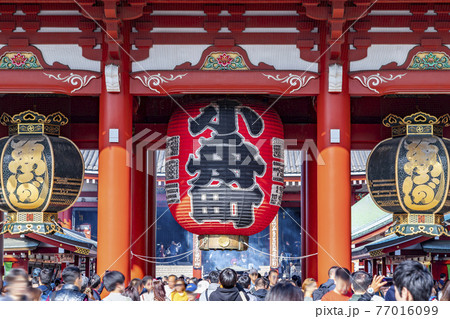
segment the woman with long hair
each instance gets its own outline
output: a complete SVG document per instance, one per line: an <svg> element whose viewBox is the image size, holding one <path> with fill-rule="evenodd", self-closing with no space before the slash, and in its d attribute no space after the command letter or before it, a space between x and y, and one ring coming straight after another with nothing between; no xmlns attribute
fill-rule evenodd
<svg viewBox="0 0 450 319"><path fill-rule="evenodd" d="M166 295L163 282L161 280L157 280L153 282L153 285L154 301L170 301L170 300Z"/></svg>
<svg viewBox="0 0 450 319"><path fill-rule="evenodd" d="M439 301L450 301L450 279L444 286L442 290L441 291L441 295L439 299Z"/></svg>
<svg viewBox="0 0 450 319"><path fill-rule="evenodd" d="M132 299L132 301L140 301L140 295L142 291L143 287L141 279L135 278L133 279L132 279L130 283L123 293L122 295L128 297Z"/></svg>

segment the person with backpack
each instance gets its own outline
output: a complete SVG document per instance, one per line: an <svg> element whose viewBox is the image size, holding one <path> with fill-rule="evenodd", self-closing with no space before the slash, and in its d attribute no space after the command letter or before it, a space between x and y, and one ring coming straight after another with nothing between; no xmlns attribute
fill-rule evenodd
<svg viewBox="0 0 450 319"><path fill-rule="evenodd" d="M41 271L38 278L39 278L39 285L40 286L36 287L42 291L41 297L41 301L45 301L49 298L50 294L54 291L51 285L53 274L52 270L46 268L42 270Z"/></svg>
<svg viewBox="0 0 450 319"><path fill-rule="evenodd" d="M269 286L269 282L266 278L262 277L263 278L258 278L255 282L255 292L253 292L253 296L257 297L256 298L256 301L264 301L267 295Z"/></svg>
<svg viewBox="0 0 450 319"><path fill-rule="evenodd" d="M330 291L334 290L336 285L335 284L335 278L336 270L341 268L337 266L333 266L329 269L328 274L329 278L328 281L320 285L319 288L314 291L312 296L314 301L316 301L321 300L324 295Z"/></svg>
<svg viewBox="0 0 450 319"><path fill-rule="evenodd" d="M219 273L216 271L211 271L209 275L209 277L210 283L208 287L200 296L199 301L209 301L209 298L212 293L220 287L219 280Z"/></svg>
<svg viewBox="0 0 450 319"><path fill-rule="evenodd" d="M234 270L230 268L226 268L220 272L219 276L219 280L221 287L218 288L210 295L209 300L212 301L249 301L250 299L243 289L240 291L236 285L237 281L237 274Z"/></svg>

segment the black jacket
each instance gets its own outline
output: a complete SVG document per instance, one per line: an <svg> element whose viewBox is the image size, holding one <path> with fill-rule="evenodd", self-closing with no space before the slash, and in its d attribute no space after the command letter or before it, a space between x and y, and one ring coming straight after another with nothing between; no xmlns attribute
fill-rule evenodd
<svg viewBox="0 0 450 319"><path fill-rule="evenodd" d="M252 294L257 298L258 301L264 301L267 295L268 291L265 289L260 289L256 291Z"/></svg>
<svg viewBox="0 0 450 319"><path fill-rule="evenodd" d="M238 289L236 287L230 288L223 288L219 287L213 292L211 294L209 298L210 301L242 301L242 299ZM243 292L244 295L248 302L249 298L245 292Z"/></svg>
<svg viewBox="0 0 450 319"><path fill-rule="evenodd" d="M312 296L314 301L319 300L321 300L324 295L328 292L332 290L336 287L334 280L330 279L328 279L328 281L322 284L319 288L314 291Z"/></svg>
<svg viewBox="0 0 450 319"><path fill-rule="evenodd" d="M61 290L52 293L50 297L50 301L87 301L88 299L86 294L81 293L78 287L72 284L65 284L62 288Z"/></svg>

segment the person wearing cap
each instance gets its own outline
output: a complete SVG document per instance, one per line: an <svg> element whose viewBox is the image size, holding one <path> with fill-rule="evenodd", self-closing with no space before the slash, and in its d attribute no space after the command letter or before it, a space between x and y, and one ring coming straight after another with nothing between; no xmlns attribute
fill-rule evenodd
<svg viewBox="0 0 450 319"><path fill-rule="evenodd" d="M174 287L175 289L170 295L170 300L173 301L188 301L188 297L186 292L185 289L186 288L185 283L183 279L178 279L176 282Z"/></svg>
<svg viewBox="0 0 450 319"><path fill-rule="evenodd" d="M186 292L188 297L188 301L196 301L198 298L198 294L195 293L196 289L197 291L197 286L193 283L191 283L186 286Z"/></svg>

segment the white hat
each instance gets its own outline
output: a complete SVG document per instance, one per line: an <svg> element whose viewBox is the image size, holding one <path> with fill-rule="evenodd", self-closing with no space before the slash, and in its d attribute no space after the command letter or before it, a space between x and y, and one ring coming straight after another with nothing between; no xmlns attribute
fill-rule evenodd
<svg viewBox="0 0 450 319"><path fill-rule="evenodd" d="M197 288L193 293L200 294L201 294L207 290L209 286L209 285L208 281L204 280L203 280L198 283Z"/></svg>

